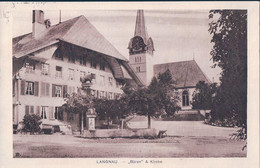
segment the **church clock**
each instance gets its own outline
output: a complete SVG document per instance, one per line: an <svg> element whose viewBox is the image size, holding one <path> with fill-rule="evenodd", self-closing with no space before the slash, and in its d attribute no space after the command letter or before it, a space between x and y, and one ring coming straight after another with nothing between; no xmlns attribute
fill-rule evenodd
<svg viewBox="0 0 260 168"><path fill-rule="evenodd" d="M137 36L135 38L134 36L132 43L132 47L133 51L143 51L146 45L145 44L142 38L143 37Z"/></svg>

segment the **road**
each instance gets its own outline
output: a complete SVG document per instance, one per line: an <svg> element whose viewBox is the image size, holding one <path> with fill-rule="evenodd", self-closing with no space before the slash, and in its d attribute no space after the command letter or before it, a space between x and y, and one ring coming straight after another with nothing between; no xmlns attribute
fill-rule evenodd
<svg viewBox="0 0 260 168"><path fill-rule="evenodd" d="M246 157L246 151L241 150L246 141L229 140L229 134L234 132L235 128L224 128L209 126L199 122L169 121L170 122L160 121L157 122L153 122L153 127L156 127L160 129L167 129L169 137L158 139L130 139L118 138L112 139L108 138L104 139L86 139L73 136L56 134L52 135L13 135L14 143L14 156L21 157L43 158L68 157L87 157L85 158L102 157L108 158L117 157L152 157L156 158L161 157ZM137 121L130 124L137 127L147 122Z"/></svg>

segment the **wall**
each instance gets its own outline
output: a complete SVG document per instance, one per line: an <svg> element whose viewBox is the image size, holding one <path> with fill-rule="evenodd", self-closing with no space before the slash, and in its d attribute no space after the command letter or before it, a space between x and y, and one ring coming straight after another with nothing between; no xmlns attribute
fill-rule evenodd
<svg viewBox="0 0 260 168"><path fill-rule="evenodd" d="M143 82L144 83L148 86L149 85L151 80L153 76L153 69L152 56L150 54L146 53L141 53L139 54L130 55L129 57L129 60L130 64L135 72L140 78ZM136 62L136 58L141 58L141 62ZM140 67L140 72L138 72L136 71L136 67Z"/></svg>

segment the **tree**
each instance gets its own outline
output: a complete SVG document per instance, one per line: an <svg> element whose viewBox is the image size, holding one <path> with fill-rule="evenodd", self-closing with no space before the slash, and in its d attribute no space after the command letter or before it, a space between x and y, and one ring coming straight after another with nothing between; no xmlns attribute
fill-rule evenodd
<svg viewBox="0 0 260 168"><path fill-rule="evenodd" d="M126 102L128 102L129 111L134 112L141 115L147 115L148 119L148 128L151 128L151 116L159 116L163 113L167 113L169 115L173 115L175 111L179 110L180 108L178 105L179 98L175 91L174 83L175 85L175 83L173 79L169 70L167 70L167 71L163 73L158 75L158 78L154 77L148 87L138 88L132 88L126 87L126 89L124 89L125 93Z"/></svg>
<svg viewBox="0 0 260 168"><path fill-rule="evenodd" d="M33 114L31 115L25 115L23 120L24 128L23 126L23 131L28 132L30 132L30 134L34 134L35 133L40 132L41 128L40 129L41 120L40 122L41 118L41 117L37 115Z"/></svg>
<svg viewBox="0 0 260 168"><path fill-rule="evenodd" d="M158 78L154 77L151 82L151 83L148 87L149 92L152 97L155 101L157 105L161 112L166 112L168 116L172 116L176 111L180 110L180 108L178 104L179 100L180 100L177 91L175 91L175 86L176 82L172 79L171 73L168 68L164 73L158 75Z"/></svg>
<svg viewBox="0 0 260 168"><path fill-rule="evenodd" d="M86 113L89 108L93 108L93 96L89 95L90 94L73 93L72 94L67 96L66 101L66 103L62 106L64 107L66 112L70 113L79 114L81 117L81 133L83 133L84 129L84 113Z"/></svg>
<svg viewBox="0 0 260 168"><path fill-rule="evenodd" d="M147 115L148 119L148 128L151 128L151 116L153 116L158 109L158 107L155 101L151 95L149 93L147 88L140 88L135 91L131 92L132 93L127 96L129 96L129 100L128 104L130 111L134 112L140 115Z"/></svg>
<svg viewBox="0 0 260 168"><path fill-rule="evenodd" d="M242 125L246 128L247 116L247 10L211 10L209 16L212 21L209 25L209 31L212 36L211 42L215 44L211 52L212 59L214 64L213 67L218 66L222 69L221 77L220 80L221 82L216 95L216 104L213 109L215 117L227 118L234 120L237 124Z"/></svg>
<svg viewBox="0 0 260 168"><path fill-rule="evenodd" d="M95 99L94 104L95 109L99 117L99 119L104 120L106 120L107 124L107 128L109 129L109 125L110 121L112 121L116 119L120 116L120 111L117 110L117 106L118 106L115 101L116 100L111 100L107 99L103 98L105 99Z"/></svg>
<svg viewBox="0 0 260 168"><path fill-rule="evenodd" d="M193 94L192 102L191 102L193 109L203 109L205 110L212 109L213 105L214 105L213 100L214 102L214 97L216 93L217 87L216 83L210 84L205 83L205 81L200 81L196 84L196 88Z"/></svg>

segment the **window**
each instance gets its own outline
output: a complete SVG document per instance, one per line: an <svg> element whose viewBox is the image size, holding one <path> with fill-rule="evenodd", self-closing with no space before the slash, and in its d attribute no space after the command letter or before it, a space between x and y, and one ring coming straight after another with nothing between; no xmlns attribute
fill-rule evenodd
<svg viewBox="0 0 260 168"><path fill-rule="evenodd" d="M69 69L68 72L69 81L70 80L74 80L74 70L73 69Z"/></svg>
<svg viewBox="0 0 260 168"><path fill-rule="evenodd" d="M35 65L32 63L27 62L25 63L26 73L34 73L35 71Z"/></svg>
<svg viewBox="0 0 260 168"><path fill-rule="evenodd" d="M103 86L105 85L105 76L101 75L100 76L100 85Z"/></svg>
<svg viewBox="0 0 260 168"><path fill-rule="evenodd" d="M28 82L27 80L26 85L26 95L34 95L34 82Z"/></svg>
<svg viewBox="0 0 260 168"><path fill-rule="evenodd" d="M189 95L188 91L184 90L186 91L183 91L182 96L182 105L185 106L189 106Z"/></svg>
<svg viewBox="0 0 260 168"><path fill-rule="evenodd" d="M92 68L96 68L96 62L94 58L91 58L91 66Z"/></svg>
<svg viewBox="0 0 260 168"><path fill-rule="evenodd" d="M103 98L104 96L104 91L100 91L100 98Z"/></svg>
<svg viewBox="0 0 260 168"><path fill-rule="evenodd" d="M68 61L72 63L75 63L75 56L70 54L68 56Z"/></svg>
<svg viewBox="0 0 260 168"><path fill-rule="evenodd" d="M61 97L62 95L62 86L56 85L55 88L55 97Z"/></svg>
<svg viewBox="0 0 260 168"><path fill-rule="evenodd" d="M25 108L25 113L26 115L33 114L34 114L34 106L32 106L26 105Z"/></svg>
<svg viewBox="0 0 260 168"><path fill-rule="evenodd" d="M51 84L42 82L41 85L41 96L47 96L51 95L49 94L50 90L50 85Z"/></svg>
<svg viewBox="0 0 260 168"><path fill-rule="evenodd" d="M119 88L120 86L120 82L116 81L116 87Z"/></svg>
<svg viewBox="0 0 260 168"><path fill-rule="evenodd" d="M91 90L91 95L95 97L96 99L97 97L96 90Z"/></svg>
<svg viewBox="0 0 260 168"><path fill-rule="evenodd" d="M141 57L135 57L135 63L140 63L141 61Z"/></svg>
<svg viewBox="0 0 260 168"><path fill-rule="evenodd" d="M82 55L81 57L80 55L80 65L85 65L86 67L87 58L86 60L86 55Z"/></svg>
<svg viewBox="0 0 260 168"><path fill-rule="evenodd" d="M55 73L56 78L62 78L62 67L58 66L56 66L56 75Z"/></svg>
<svg viewBox="0 0 260 168"><path fill-rule="evenodd" d="M76 93L75 92L75 87L73 86L68 86L68 94Z"/></svg>
<svg viewBox="0 0 260 168"><path fill-rule="evenodd" d="M91 73L92 79L92 83L94 84L98 83L96 81L96 74Z"/></svg>
<svg viewBox="0 0 260 168"><path fill-rule="evenodd" d="M80 77L84 77L86 74L86 72L84 71L80 71Z"/></svg>
<svg viewBox="0 0 260 168"><path fill-rule="evenodd" d="M109 79L109 82L110 86L113 86L113 78L111 77L107 78Z"/></svg>
<svg viewBox="0 0 260 168"><path fill-rule="evenodd" d="M108 99L111 99L109 100L113 99L113 95L112 92L109 92L108 95Z"/></svg>
<svg viewBox="0 0 260 168"><path fill-rule="evenodd" d="M55 107L55 109L54 118L58 120L63 120L63 112L61 107Z"/></svg>
<svg viewBox="0 0 260 168"><path fill-rule="evenodd" d="M59 60L63 60L63 55L61 53L60 49L57 49L55 55L55 59Z"/></svg>
<svg viewBox="0 0 260 168"><path fill-rule="evenodd" d="M100 62L100 70L105 70L105 63L103 59L101 57Z"/></svg>
<svg viewBox="0 0 260 168"><path fill-rule="evenodd" d="M136 72L140 72L140 67L138 67L140 66L136 67Z"/></svg>
<svg viewBox="0 0 260 168"><path fill-rule="evenodd" d="M47 119L48 109L48 107L46 106L41 106L41 111L40 115L42 119Z"/></svg>
<svg viewBox="0 0 260 168"><path fill-rule="evenodd" d="M43 63L42 64L42 75L49 75L49 64Z"/></svg>

